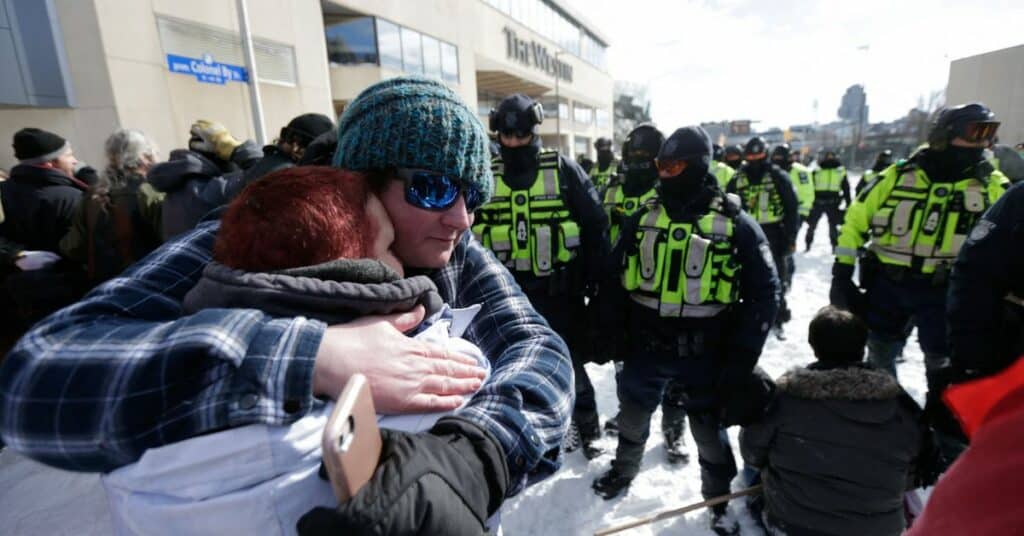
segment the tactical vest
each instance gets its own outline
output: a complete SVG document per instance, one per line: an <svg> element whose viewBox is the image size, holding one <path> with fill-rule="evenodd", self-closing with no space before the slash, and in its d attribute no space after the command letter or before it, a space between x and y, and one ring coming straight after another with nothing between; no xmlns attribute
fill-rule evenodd
<svg viewBox="0 0 1024 536"><path fill-rule="evenodd" d="M634 213L649 200L657 196L657 192L653 187L639 196L627 197L624 192L621 184L614 184L606 191L603 204L610 223L610 234L611 244L615 244L618 238L622 221Z"/></svg>
<svg viewBox="0 0 1024 536"><path fill-rule="evenodd" d="M939 266L949 267L956 258L976 221L990 205L987 180L983 181L976 178L966 178L953 183L931 183L924 171L912 166L900 171L895 187L872 217L870 223L872 238L868 247L883 263L907 267L925 274L934 273Z"/></svg>
<svg viewBox="0 0 1024 536"><path fill-rule="evenodd" d="M819 169L815 171L813 175L814 187L816 194L823 193L839 193L841 189L842 180L846 173L845 168L841 166L833 169Z"/></svg>
<svg viewBox="0 0 1024 536"><path fill-rule="evenodd" d="M796 191L799 204L799 213L806 218L809 214L813 204L815 191L812 182L811 174L807 168L801 164L792 163L789 173L791 181Z"/></svg>
<svg viewBox="0 0 1024 536"><path fill-rule="evenodd" d="M567 264L575 258L580 245L580 231L578 223L573 220L561 194L557 152L543 152L538 155L539 164L537 177L527 189L512 190L504 180L504 167L500 157L493 160L492 169L495 179L495 191L489 203L477 212L478 223L471 228L477 239L511 270L518 273L531 273L536 276L549 276L556 268Z"/></svg>
<svg viewBox="0 0 1024 536"><path fill-rule="evenodd" d="M617 173L617 163L613 161L605 171L599 171L598 166L595 164L590 173L590 178L593 184L598 191L608 187L612 179Z"/></svg>
<svg viewBox="0 0 1024 536"><path fill-rule="evenodd" d="M660 317L676 318L680 317L703 318L716 316L738 300L740 267L735 254L733 240L735 221L723 211L723 196L719 196L712 202L708 212L694 221L673 221L664 207L656 200L646 205L636 232L637 248L626 257L622 283L633 301L643 306L658 311Z"/></svg>
<svg viewBox="0 0 1024 536"><path fill-rule="evenodd" d="M712 166L714 174L720 187L723 191L728 183L735 173L733 169L723 162L713 162Z"/></svg>
<svg viewBox="0 0 1024 536"><path fill-rule="evenodd" d="M744 171L738 171L734 177L736 184L736 193L740 197L747 212L760 224L769 224L781 222L784 216L784 208L781 196L778 190L778 186L770 171L766 169L760 183L752 184Z"/></svg>

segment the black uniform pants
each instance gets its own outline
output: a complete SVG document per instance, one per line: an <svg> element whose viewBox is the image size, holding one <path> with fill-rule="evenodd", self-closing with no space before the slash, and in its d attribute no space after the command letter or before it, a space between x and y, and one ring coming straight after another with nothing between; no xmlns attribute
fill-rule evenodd
<svg viewBox="0 0 1024 536"><path fill-rule="evenodd" d="M682 408L690 418L690 430L697 447L702 481L702 494L706 499L729 493L731 480L738 472L729 439L717 415L717 399L713 387L720 371L713 353L706 351L683 357L672 351L641 350L636 352L625 362L618 386L620 404L618 445L612 467L623 476L634 477L639 471L645 445L650 433L650 423L653 412L661 401L667 384L674 380L677 389L682 389L686 396ZM663 411L677 411L672 405L663 407Z"/></svg>
<svg viewBox="0 0 1024 536"><path fill-rule="evenodd" d="M824 214L827 218L829 229L829 238L833 249L837 244L839 229L842 224L842 213L839 207L840 203L839 199L822 202L816 201L812 206L807 221L808 227L805 236L805 242L808 249L813 242L815 231L820 218Z"/></svg>
<svg viewBox="0 0 1024 536"><path fill-rule="evenodd" d="M583 325L587 318L583 295L551 294L544 284L539 289L529 283L522 285L527 296L538 313L545 318L553 330L561 336L569 348L574 372L576 399L573 414L573 419L584 437L598 437L600 430L594 387L584 366L589 354L583 348L585 330Z"/></svg>
<svg viewBox="0 0 1024 536"><path fill-rule="evenodd" d="M786 282L791 280L789 259L790 255L790 242L783 228L783 223L761 224L762 229L766 237L782 288L782 292L780 296L780 304L776 318L776 324L780 325L789 321L791 314L785 297L790 287Z"/></svg>

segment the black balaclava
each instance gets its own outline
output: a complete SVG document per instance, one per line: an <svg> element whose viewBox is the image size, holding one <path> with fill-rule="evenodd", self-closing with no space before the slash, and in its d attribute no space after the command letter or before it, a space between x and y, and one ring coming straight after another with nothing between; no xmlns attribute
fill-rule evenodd
<svg viewBox="0 0 1024 536"><path fill-rule="evenodd" d="M664 143L658 157L662 160L683 160L687 162L685 169L678 175L660 179L658 187L659 195L670 211L684 210L692 206L702 206L709 197L709 184L712 192L717 180L708 173L712 154L712 144L706 132L699 127L683 127L675 131Z"/></svg>
<svg viewBox="0 0 1024 536"><path fill-rule="evenodd" d="M953 182L965 178L972 172L971 168L986 161L983 152L984 148L960 147L950 145L940 152L930 149L923 150L918 156L917 160L930 179L935 182Z"/></svg>
<svg viewBox="0 0 1024 536"><path fill-rule="evenodd" d="M658 179L658 174L653 161L649 162L635 163L631 166L627 163L622 187L624 195L628 197L638 197L656 186ZM643 164L647 164L645 168L639 169Z"/></svg>
<svg viewBox="0 0 1024 536"><path fill-rule="evenodd" d="M749 160L745 161L744 167L746 171L746 175L750 178L759 180L763 177L769 166L767 159L761 159L759 160Z"/></svg>
<svg viewBox="0 0 1024 536"><path fill-rule="evenodd" d="M784 158L780 160L773 159L772 162L779 167L787 172L791 170L793 162L788 159L788 158Z"/></svg>
<svg viewBox="0 0 1024 536"><path fill-rule="evenodd" d="M597 165L599 170L603 171L607 169L614 160L614 152L610 149L597 151Z"/></svg>
<svg viewBox="0 0 1024 536"><path fill-rule="evenodd" d="M529 186L537 176L538 158L541 146L539 137L534 135L530 143L519 147L511 148L502 145L499 150L505 169L505 179L509 186L517 189Z"/></svg>
<svg viewBox="0 0 1024 536"><path fill-rule="evenodd" d="M840 167L841 163L839 159L835 157L831 158L825 157L819 164L822 169L835 169Z"/></svg>

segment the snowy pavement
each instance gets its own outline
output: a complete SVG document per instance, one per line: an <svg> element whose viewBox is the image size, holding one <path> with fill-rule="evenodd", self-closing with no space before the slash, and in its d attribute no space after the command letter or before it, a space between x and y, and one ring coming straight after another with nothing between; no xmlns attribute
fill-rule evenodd
<svg viewBox="0 0 1024 536"><path fill-rule="evenodd" d="M615 446L614 438L603 438L600 443L607 453L588 463L578 451L567 455L562 469L552 477L530 488L503 507L503 528L506 535L565 535L590 534L602 527L626 522L634 518L700 501L700 481L696 449L688 433L686 439L691 457L690 463L682 467L669 466L663 452L659 410L654 416L652 430L641 471L625 497L605 502L591 491L591 481L608 468ZM31 461L5 449L0 455L0 534L23 535L74 535L111 534L105 496L97 475L59 471ZM770 336L759 363L773 378L792 367L809 363L812 358L807 342L807 325L818 308L827 304L832 259L825 224L819 224L816 243L809 253L798 252L796 256L797 268L789 301L794 317L787 327L788 341L781 342ZM709 535L707 511L700 510L680 517L629 531L623 534ZM914 334L908 343L905 353L906 360L898 369L903 386L920 402L925 394L923 358ZM597 393L602 422L617 412L613 365L587 365ZM745 514L741 499L729 507L743 519L744 533L759 534ZM738 427L730 431L737 460L740 460L737 443ZM802 232L797 244L803 245Z"/></svg>
<svg viewBox="0 0 1024 536"><path fill-rule="evenodd" d="M661 412L659 408L654 415L641 471L624 497L606 501L596 496L591 489L591 481L609 468L616 444L615 438L604 437L599 443L606 453L588 463L579 451L566 455L562 469L550 478L529 488L515 499L506 503L503 510L503 528L506 535L563 535L592 534L595 530L628 522L635 518L701 501L699 469L695 444L688 432L685 437L690 455L690 463L681 467L670 466L666 460L660 426ZM808 324L818 309L827 304L833 258L827 234L827 223L819 222L814 245L809 253L803 253L803 230L798 238L797 267L788 300L793 316L786 328L787 340L782 342L770 335L758 364L774 379L792 367L809 364L814 359L807 341ZM667 534L678 535L711 535L706 508L679 517L623 532L629 535ZM923 403L926 387L922 355L914 331L904 351L905 361L897 366L902 385L919 403ZM612 364L600 365L588 364L587 368L597 393L597 401L602 423L617 413L618 402L615 393L614 369ZM729 508L741 517L743 534L762 534L746 515L743 500L733 500ZM742 464L738 447L738 427L729 430L737 463ZM743 488L737 479L733 481L733 490Z"/></svg>

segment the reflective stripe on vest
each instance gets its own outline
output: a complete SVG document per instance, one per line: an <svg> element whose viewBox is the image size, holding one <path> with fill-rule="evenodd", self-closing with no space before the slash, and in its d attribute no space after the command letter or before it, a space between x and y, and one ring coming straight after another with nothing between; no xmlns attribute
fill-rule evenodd
<svg viewBox="0 0 1024 536"><path fill-rule="evenodd" d="M617 166L613 161L605 171L599 171L597 165L595 165L591 172L590 177L594 186L599 190L609 185L611 179L616 173Z"/></svg>
<svg viewBox="0 0 1024 536"><path fill-rule="evenodd" d="M733 252L732 238L734 231L734 221L721 212L721 197L715 199L710 210L695 222L673 222L664 208L655 200L647 205L636 232L637 245L636 252L626 256L626 267L621 282L634 302L657 311L661 317L707 317L716 315L738 300L738 279L739 265Z"/></svg>
<svg viewBox="0 0 1024 536"><path fill-rule="evenodd" d="M952 183L932 183L921 169L911 168L900 175L894 188L871 218L870 226L872 237L868 249L876 254L881 262L913 268L925 274L932 273L941 265L949 266L954 261L976 221L990 205L986 184L975 178L968 178Z"/></svg>
<svg viewBox="0 0 1024 536"><path fill-rule="evenodd" d="M626 197L621 184L610 186L605 195L603 204L610 223L610 233L611 245L615 244L618 238L622 221L632 215L644 204L657 195L656 189L652 188L638 197Z"/></svg>
<svg viewBox="0 0 1024 536"><path fill-rule="evenodd" d="M813 175L814 187L816 192L827 192L838 193L841 189L842 179L846 173L845 168L841 166L833 169L821 169L815 170Z"/></svg>
<svg viewBox="0 0 1024 536"><path fill-rule="evenodd" d="M547 276L557 267L566 264L575 257L580 244L579 225L571 219L569 212L561 197L557 152L543 152L538 156L539 163L537 177L527 189L512 190L504 180L504 168L500 158L492 161L492 169L495 179L495 191L489 203L477 212L478 223L472 227L473 232L483 245L492 251L498 259L514 272L527 272L539 276Z"/></svg>
<svg viewBox="0 0 1024 536"><path fill-rule="evenodd" d="M736 193L740 197L747 212L760 224L766 224L782 222L784 211L781 196L777 190L775 182L769 171L765 171L760 183L752 184L743 170L737 172L736 183Z"/></svg>

